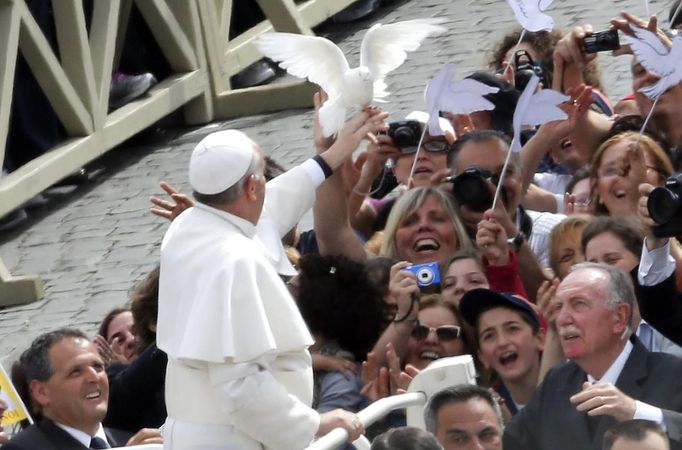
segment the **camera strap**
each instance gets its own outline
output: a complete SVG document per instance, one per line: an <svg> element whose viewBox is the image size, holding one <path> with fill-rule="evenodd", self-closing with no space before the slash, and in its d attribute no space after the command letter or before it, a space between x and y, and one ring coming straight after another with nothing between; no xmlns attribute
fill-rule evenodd
<svg viewBox="0 0 682 450"><path fill-rule="evenodd" d="M516 221L517 228L528 238L530 238L532 231L533 224L532 219L526 212L524 207L519 206L517 210Z"/></svg>

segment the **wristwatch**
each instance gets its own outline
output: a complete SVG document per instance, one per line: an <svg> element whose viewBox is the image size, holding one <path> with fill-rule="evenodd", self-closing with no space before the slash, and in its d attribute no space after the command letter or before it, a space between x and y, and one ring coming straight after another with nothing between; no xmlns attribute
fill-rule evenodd
<svg viewBox="0 0 682 450"><path fill-rule="evenodd" d="M511 249L515 252L518 252L521 247L525 241L526 239L525 234L524 236L523 232L519 232L517 235L511 238L507 239L507 243Z"/></svg>

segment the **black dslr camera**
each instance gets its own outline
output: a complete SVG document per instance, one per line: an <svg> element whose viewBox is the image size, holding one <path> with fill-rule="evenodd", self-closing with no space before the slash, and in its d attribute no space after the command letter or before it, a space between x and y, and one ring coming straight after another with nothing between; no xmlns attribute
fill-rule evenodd
<svg viewBox="0 0 682 450"><path fill-rule="evenodd" d="M548 72L541 62L534 62L529 53L525 50L518 50L514 56L515 82L515 86L519 91L523 91L533 75L536 75L547 89L551 87L551 80Z"/></svg>
<svg viewBox="0 0 682 450"><path fill-rule="evenodd" d="M682 235L682 172L667 178L665 186L656 188L650 193L647 205L650 217L659 225L652 228L654 235L658 237L672 237Z"/></svg>
<svg viewBox="0 0 682 450"><path fill-rule="evenodd" d="M392 139L395 145L401 149L401 151L409 153L416 150L417 145L418 146L422 131L422 126L420 122L413 120L406 120L389 123L389 129L387 133Z"/></svg>
<svg viewBox="0 0 682 450"><path fill-rule="evenodd" d="M500 177L491 173L490 171L473 166L466 169L460 174L454 177L449 177L445 180L453 183L452 193L458 203L476 212L483 212L492 207L493 199L493 195L486 181L490 179L495 186L500 182ZM504 202L506 203L506 191L503 185L500 193Z"/></svg>
<svg viewBox="0 0 682 450"><path fill-rule="evenodd" d="M620 48L619 36L617 29L611 29L609 30L587 34L586 34L583 40L584 49L586 53L595 53L605 51L612 51Z"/></svg>

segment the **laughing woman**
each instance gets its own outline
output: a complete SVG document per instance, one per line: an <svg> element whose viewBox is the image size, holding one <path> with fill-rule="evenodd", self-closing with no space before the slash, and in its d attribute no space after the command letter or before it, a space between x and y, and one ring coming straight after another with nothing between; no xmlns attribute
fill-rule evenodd
<svg viewBox="0 0 682 450"><path fill-rule="evenodd" d="M456 213L455 207L449 195L441 190L430 187L419 187L407 191L396 203L391 211L384 231L381 254L397 260L409 261L414 264L429 262L445 263L450 256L460 249L473 249L472 243Z"/></svg>

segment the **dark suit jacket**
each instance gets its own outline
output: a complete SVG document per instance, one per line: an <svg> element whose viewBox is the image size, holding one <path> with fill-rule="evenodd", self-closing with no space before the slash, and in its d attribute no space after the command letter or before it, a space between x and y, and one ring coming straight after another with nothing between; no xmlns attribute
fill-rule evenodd
<svg viewBox="0 0 682 450"><path fill-rule="evenodd" d="M667 338L679 345L682 346L682 296L676 286L675 273L662 282L654 286L641 286L638 281L636 269L632 273L639 306L642 317L653 327Z"/></svg>
<svg viewBox="0 0 682 450"><path fill-rule="evenodd" d="M44 418L41 422L30 426L18 434L6 444L2 446L2 450L82 450L87 448L58 426L51 420ZM112 429L104 429L109 443L112 447L124 446L132 435L130 433Z"/></svg>
<svg viewBox="0 0 682 450"><path fill-rule="evenodd" d="M603 437L606 430L617 423L612 416L589 417L586 413L577 411L568 399L582 389L582 385L587 379L586 374L575 362L569 362L551 369L527 406L511 419L504 432L504 450L601 450ZM616 383L618 388L632 398L661 408L668 435L671 440L671 449L682 450L682 364L682 359L664 353L649 353L638 340L633 338L634 347Z"/></svg>
<svg viewBox="0 0 682 450"><path fill-rule="evenodd" d="M113 364L107 367L110 389L107 415L103 422L105 426L113 427L117 429L135 432L143 428L159 428L164 422L167 416L164 391L167 360L166 354L152 343L130 364Z"/></svg>

